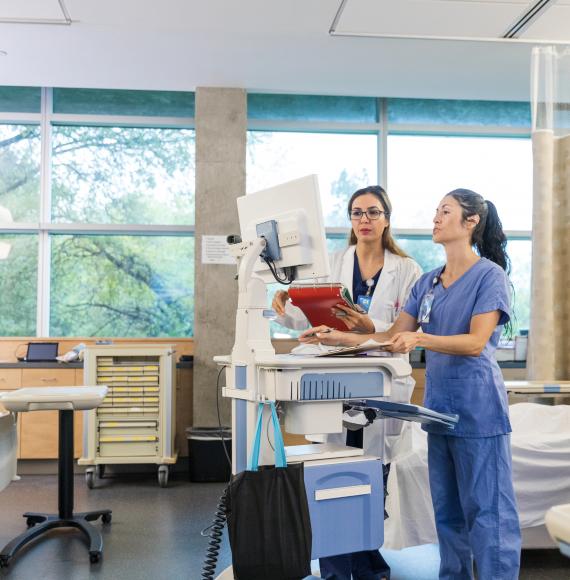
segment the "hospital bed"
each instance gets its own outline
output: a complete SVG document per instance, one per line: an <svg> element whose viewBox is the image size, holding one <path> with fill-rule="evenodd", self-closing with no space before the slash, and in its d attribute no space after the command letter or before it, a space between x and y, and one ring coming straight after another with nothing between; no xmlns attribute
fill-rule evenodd
<svg viewBox="0 0 570 580"><path fill-rule="evenodd" d="M545 514L553 506L570 503L570 405L549 406L526 402L512 405L510 411L512 434L513 475L523 539L523 548L556 548L545 527ZM427 463L427 436L417 425L413 424L413 443L411 452L392 463L388 483L387 511L390 517L385 522L385 548L400 549L411 546L437 542L429 486Z"/></svg>

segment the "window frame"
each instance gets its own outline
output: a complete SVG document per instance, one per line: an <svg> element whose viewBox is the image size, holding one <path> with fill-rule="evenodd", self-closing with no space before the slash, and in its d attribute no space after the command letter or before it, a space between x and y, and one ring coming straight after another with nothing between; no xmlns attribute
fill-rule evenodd
<svg viewBox="0 0 570 580"><path fill-rule="evenodd" d="M195 237L195 225L111 224L55 223L51 222L51 170L52 128L57 125L106 126L132 128L154 128L187 129L195 130L195 117L167 117L155 116L65 114L53 112L53 89L45 86L41 91L41 113L0 113L0 124L31 124L40 126L40 168L39 223L27 223L0 224L0 234L38 234L38 267L36 337L48 337L50 328L51 276L51 235L56 234L88 234L138 236L172 236Z"/></svg>
<svg viewBox="0 0 570 580"><path fill-rule="evenodd" d="M432 136L512 138L531 139L531 127L526 128L496 125L482 126L434 124L412 124L392 123L388 122L388 98L379 97L377 107L379 117L375 123L309 121L297 120L262 120L248 119L247 131L289 132L308 133L332 133L375 134L377 139L377 169L378 183L385 188L388 180L387 154L389 135ZM431 237L431 229L413 229L394 229L394 234L401 237L412 238L420 238ZM531 239L531 230L505 230L508 239ZM325 227L326 235L348 235L350 228L332 227Z"/></svg>

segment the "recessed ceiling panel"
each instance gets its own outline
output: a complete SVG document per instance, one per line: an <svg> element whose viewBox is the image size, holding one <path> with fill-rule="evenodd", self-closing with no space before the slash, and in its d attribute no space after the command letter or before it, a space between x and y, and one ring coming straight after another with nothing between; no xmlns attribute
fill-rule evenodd
<svg viewBox="0 0 570 580"><path fill-rule="evenodd" d="M419 37L481 39L499 39L537 2L534 0L347 0L335 30L336 34L364 34L403 37ZM557 3L556 0L551 0L539 13L536 21L519 36L526 39L549 40L552 31L550 26L539 27L537 23L557 11L559 17L551 16L549 20L557 22L556 30L566 29L560 40L570 39L570 22L564 14L567 10L568 0ZM564 16L565 23L557 21Z"/></svg>
<svg viewBox="0 0 570 580"><path fill-rule="evenodd" d="M64 20L64 15L60 6L58 0L2 0L0 3L0 20L5 19L23 20L32 19L37 19Z"/></svg>
<svg viewBox="0 0 570 580"><path fill-rule="evenodd" d="M528 38L545 39L555 41L565 41L570 42L570 0L560 0L555 4L531 25L520 38Z"/></svg>

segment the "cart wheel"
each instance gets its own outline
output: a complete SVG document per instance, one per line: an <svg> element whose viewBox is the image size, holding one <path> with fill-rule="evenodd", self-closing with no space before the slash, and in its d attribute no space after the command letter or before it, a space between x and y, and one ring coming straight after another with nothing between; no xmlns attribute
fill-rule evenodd
<svg viewBox="0 0 570 580"><path fill-rule="evenodd" d="M168 483L169 469L167 465L161 465L158 469L158 480L159 486L163 488L167 487Z"/></svg>
<svg viewBox="0 0 570 580"><path fill-rule="evenodd" d="M85 471L85 475L86 483L89 489L93 489L94 487L95 474L95 470L92 466Z"/></svg>
<svg viewBox="0 0 570 580"><path fill-rule="evenodd" d="M10 558L7 556L0 556L0 568L5 568L9 566Z"/></svg>
<svg viewBox="0 0 570 580"><path fill-rule="evenodd" d="M103 464L99 464L97 467L97 477L101 479L104 478L105 470L105 465Z"/></svg>
<svg viewBox="0 0 570 580"><path fill-rule="evenodd" d="M110 513L106 513L102 515L101 518L103 524L107 524L111 523L112 519L112 515Z"/></svg>
<svg viewBox="0 0 570 580"><path fill-rule="evenodd" d="M27 528L31 528L35 526L37 522L32 518L27 518L26 521Z"/></svg>
<svg viewBox="0 0 570 580"><path fill-rule="evenodd" d="M94 551L89 553L90 561L92 564L97 563L100 561L101 556L101 552L99 551Z"/></svg>

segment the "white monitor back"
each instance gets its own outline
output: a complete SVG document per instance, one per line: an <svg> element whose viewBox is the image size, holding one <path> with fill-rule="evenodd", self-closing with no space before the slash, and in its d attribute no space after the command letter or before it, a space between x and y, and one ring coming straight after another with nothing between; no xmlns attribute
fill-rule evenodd
<svg viewBox="0 0 570 580"><path fill-rule="evenodd" d="M258 238L256 227L260 224L273 220L277 223L281 259L275 261L276 268L296 267L296 280L307 280L329 276L330 270L317 175L311 175L288 182L238 198L237 201L242 241L252 241ZM266 263L259 258L253 270L267 283L273 283L275 280Z"/></svg>

